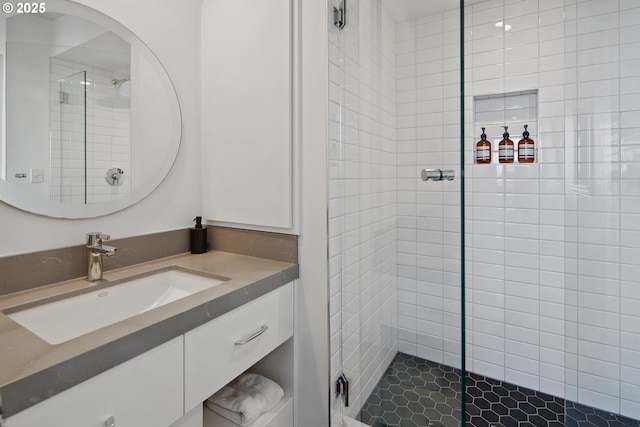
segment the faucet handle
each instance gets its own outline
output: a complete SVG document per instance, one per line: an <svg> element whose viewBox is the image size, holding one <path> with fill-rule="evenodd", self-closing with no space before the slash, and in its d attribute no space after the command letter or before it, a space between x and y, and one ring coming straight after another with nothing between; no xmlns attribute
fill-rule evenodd
<svg viewBox="0 0 640 427"><path fill-rule="evenodd" d="M110 235L101 233L102 232L90 232L86 234L87 237L87 241L86 245L92 247L96 247L101 245L103 240L108 240L110 239Z"/></svg>

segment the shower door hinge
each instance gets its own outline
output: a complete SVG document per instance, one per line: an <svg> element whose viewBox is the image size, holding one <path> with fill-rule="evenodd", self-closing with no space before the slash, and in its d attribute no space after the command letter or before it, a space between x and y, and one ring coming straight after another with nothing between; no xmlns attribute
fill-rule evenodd
<svg viewBox="0 0 640 427"><path fill-rule="evenodd" d="M336 381L336 394L343 396L344 400L345 407L349 407L349 382L343 373Z"/></svg>
<svg viewBox="0 0 640 427"><path fill-rule="evenodd" d="M346 0L342 0L338 8L334 7L334 25L340 30L342 30L346 24L346 11L347 7L346 4Z"/></svg>

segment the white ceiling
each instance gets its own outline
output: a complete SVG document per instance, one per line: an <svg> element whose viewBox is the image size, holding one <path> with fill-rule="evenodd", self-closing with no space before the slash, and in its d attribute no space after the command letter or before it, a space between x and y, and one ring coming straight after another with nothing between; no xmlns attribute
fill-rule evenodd
<svg viewBox="0 0 640 427"><path fill-rule="evenodd" d="M432 14L460 8L460 0L382 0L385 7L396 22L401 22L420 18ZM486 0L464 0L465 7L466 6Z"/></svg>
<svg viewBox="0 0 640 427"><path fill-rule="evenodd" d="M112 32L108 31L96 37L81 44L56 55L56 58L78 63L90 65L105 70L111 71L122 76L129 76L131 65L131 46L124 40Z"/></svg>

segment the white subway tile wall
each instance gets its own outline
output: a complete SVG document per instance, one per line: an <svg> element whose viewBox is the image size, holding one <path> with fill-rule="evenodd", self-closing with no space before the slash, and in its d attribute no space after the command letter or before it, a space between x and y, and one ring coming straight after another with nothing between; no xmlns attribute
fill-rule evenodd
<svg viewBox="0 0 640 427"><path fill-rule="evenodd" d="M396 102L398 110L397 134L398 154L397 164L398 186L398 281L399 351L459 367L460 349L460 229L459 220L460 200L459 181L425 182L420 181L420 169L451 169L460 177L459 156L460 109L459 94L459 13L452 11L396 25L398 81Z"/></svg>
<svg viewBox="0 0 640 427"><path fill-rule="evenodd" d="M524 386L640 420L640 118L640 3L634 0L490 0L465 7L465 86L466 342L467 370ZM361 150L372 124L381 125L366 114L396 110L395 124L390 117L387 132L395 125L395 149L397 236L397 350L454 366L460 366L460 330L459 182L423 182L418 179L421 168L454 169L459 178L459 21L458 10L395 24L395 105L373 104L377 92L369 90L380 60L388 55L385 37L387 27L378 27L378 54L371 43L374 23L355 14L344 34L331 31L331 115L336 137L331 146L332 332L357 336L359 323L351 330L342 317L358 310L366 293L341 292L347 283L357 282L362 290L359 235L351 231L358 223L346 214L362 208L360 190L379 188L377 182L351 182L369 169L370 150ZM491 123L493 143L502 135L497 123L515 121L511 139L517 144L525 119L538 122L529 129L538 149L535 164L475 165L472 152L480 134L478 122ZM523 100L500 98L474 110L474 97L537 90L535 106ZM346 337L332 341L332 375L336 376L345 357L338 346ZM355 2L353 13L368 11L377 2Z"/></svg>
<svg viewBox="0 0 640 427"><path fill-rule="evenodd" d="M52 156L50 196L52 200L81 204L107 201L130 191L130 109L128 99L120 96L112 81L125 77L88 65L75 63L52 57L51 70L51 151ZM124 171L123 184L118 186L110 186L105 179L107 170L117 167ZM60 92L67 92L65 103L61 103Z"/></svg>

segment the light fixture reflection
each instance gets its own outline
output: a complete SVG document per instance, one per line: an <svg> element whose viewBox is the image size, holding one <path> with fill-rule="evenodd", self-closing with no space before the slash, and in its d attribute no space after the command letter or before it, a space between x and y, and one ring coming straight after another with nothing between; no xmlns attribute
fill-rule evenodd
<svg viewBox="0 0 640 427"><path fill-rule="evenodd" d="M507 24L505 24L501 21L495 24L495 26L500 28L504 26L504 30L507 31L509 31L511 29L511 25Z"/></svg>

